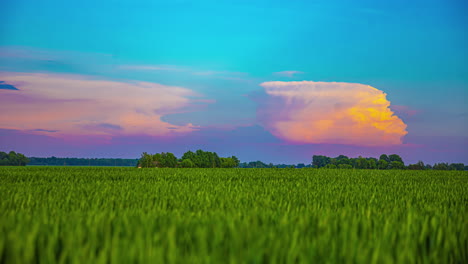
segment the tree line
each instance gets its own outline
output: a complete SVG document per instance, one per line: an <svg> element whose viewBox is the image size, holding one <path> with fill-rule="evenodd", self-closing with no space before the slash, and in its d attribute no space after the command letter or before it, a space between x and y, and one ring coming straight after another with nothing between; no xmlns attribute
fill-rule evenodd
<svg viewBox="0 0 468 264"><path fill-rule="evenodd" d="M138 162L137 167L144 168L214 168L234 168L239 166L240 162L238 158L234 156L223 158L225 157L219 157L216 152L211 152L200 150L194 152L190 151L185 152L179 160L173 153L167 152L158 153L154 154L142 153L141 157Z"/></svg>
<svg viewBox="0 0 468 264"><path fill-rule="evenodd" d="M25 156L23 154L14 152L15 151L10 151L9 153L1 152L0 153L0 166L24 166L29 163L29 159Z"/></svg>
<svg viewBox="0 0 468 264"><path fill-rule="evenodd" d="M333 158L321 155L314 155L312 158L312 167L317 168L342 169L379 169L381 170L392 169L427 170L465 170L467 169L463 163L436 163L432 166L429 164L424 164L421 160L415 164L410 164L406 167L403 160L399 155L395 154L388 155L382 154L379 159L371 157L365 158L360 156L357 158L350 158L343 155Z"/></svg>
<svg viewBox="0 0 468 264"><path fill-rule="evenodd" d="M35 157L29 157L30 162L26 165L35 165L56 166L125 166L134 167L138 164L138 159L131 159L109 158L58 158L53 156L45 158Z"/></svg>
<svg viewBox="0 0 468 264"><path fill-rule="evenodd" d="M466 166L462 163L436 163L432 165L420 161L414 164L405 165L404 161L399 155L395 154L388 155L382 154L379 159L371 157L365 158L360 156L357 158L352 158L342 155L333 158L321 155L313 155L311 164L300 163L296 165L265 163L261 161L241 162L236 156L226 157L219 157L216 152L211 152L200 150L194 152L188 151L180 158L169 152L165 152L153 154L143 153L139 159L90 158L58 158L53 156L46 158L31 157L29 158L22 154L11 151L8 153L0 152L0 166L15 166L36 165L59 166L117 166L174 168L317 168L340 169L378 169L382 170L393 169L424 170L468 170L468 166Z"/></svg>

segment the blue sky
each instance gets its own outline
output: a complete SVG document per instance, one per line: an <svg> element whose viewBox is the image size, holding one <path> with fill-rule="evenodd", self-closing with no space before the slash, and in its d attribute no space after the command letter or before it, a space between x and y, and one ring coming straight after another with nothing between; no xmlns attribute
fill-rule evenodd
<svg viewBox="0 0 468 264"><path fill-rule="evenodd" d="M341 150L351 155L369 155L387 150L388 146L371 148L338 138L338 142L307 141L300 144L287 135L280 136L258 118L259 98L265 98L265 91L259 84L271 81L302 81L355 83L370 85L385 93L393 111L406 125L407 134L401 138L401 145L389 148L412 161L419 159L430 161L440 160L468 162L467 118L468 58L466 26L467 4L463 1L187 1L84 1L75 2L57 1L7 0L3 9L3 21L0 27L0 80L21 90L21 77L13 78L16 74L48 74L56 79L71 75L110 81L155 83L172 87L182 87L194 92L187 97L196 100L187 105L180 105L179 110L158 113L157 118L168 124L183 126L189 123L198 127L195 132L184 135L184 144L151 150L143 146L157 145L168 139L157 139L160 135L143 134L135 144L111 143L91 145L84 149L73 147L72 140L60 143L63 137L50 137L57 151L6 143L16 133L22 137L49 136L30 132L35 129L55 130L55 127L27 128L4 120L0 125L4 130L2 143L10 148L33 155L114 156L133 156L144 151L183 151L188 148L201 147L229 153L232 148L211 144L209 138L214 134L232 138L234 147L247 140L231 136L232 131L249 131L251 143L234 151L241 159L257 159L275 162L308 162L313 154L339 155ZM302 108L289 114L293 117L309 109ZM107 133L114 140L125 136ZM122 118L106 117L102 119L116 121ZM292 153L286 158L280 156L286 151ZM87 116L80 121L95 122ZM137 132L124 137L138 137ZM207 137L206 141L196 143L198 139ZM131 149L127 155L125 149Z"/></svg>

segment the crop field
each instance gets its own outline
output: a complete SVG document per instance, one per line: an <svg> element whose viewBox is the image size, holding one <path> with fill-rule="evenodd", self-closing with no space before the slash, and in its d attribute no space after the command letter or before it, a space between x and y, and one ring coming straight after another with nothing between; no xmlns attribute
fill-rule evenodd
<svg viewBox="0 0 468 264"><path fill-rule="evenodd" d="M468 173L452 171L406 171L295 169L146 169L124 168L68 167L0 167L0 263L297 263L468 263Z"/></svg>

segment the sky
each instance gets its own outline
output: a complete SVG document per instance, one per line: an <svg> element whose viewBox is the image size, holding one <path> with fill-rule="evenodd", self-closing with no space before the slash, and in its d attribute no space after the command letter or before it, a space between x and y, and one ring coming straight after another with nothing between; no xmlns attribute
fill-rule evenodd
<svg viewBox="0 0 468 264"><path fill-rule="evenodd" d="M468 67L467 2L460 0L371 1L253 0L222 1L148 0L101 0L63 1L3 0L0 30L0 151L16 151L29 156L137 158L143 153L171 152L180 157L185 151L201 149L216 152L221 156L235 155L242 161L260 161L276 163L310 163L313 155L378 157L381 153L401 155L407 163L468 162Z"/></svg>

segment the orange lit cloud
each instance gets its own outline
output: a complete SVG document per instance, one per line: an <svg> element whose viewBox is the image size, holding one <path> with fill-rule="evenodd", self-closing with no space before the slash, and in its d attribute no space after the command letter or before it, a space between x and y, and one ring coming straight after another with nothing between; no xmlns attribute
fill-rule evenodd
<svg viewBox="0 0 468 264"><path fill-rule="evenodd" d="M259 119L272 134L289 142L304 143L318 143L345 144L367 146L377 146L401 144L403 136L407 134L405 123L391 111L390 104L384 92L368 85L352 83L324 82L300 81L302 82L265 82L261 84L267 95L264 100L260 100L257 114Z"/></svg>
<svg viewBox="0 0 468 264"><path fill-rule="evenodd" d="M14 86L20 90L0 89L0 121L0 128L23 130L38 134L44 134L57 136L70 135L132 135L141 134L155 136L162 136L175 133L189 132L197 128L190 124L179 126L162 121L161 117L167 114L180 112L182 108L190 106L191 101L190 97L199 96L189 89L146 82L124 82L92 79L79 75L52 74L12 73L0 73L0 80Z"/></svg>

